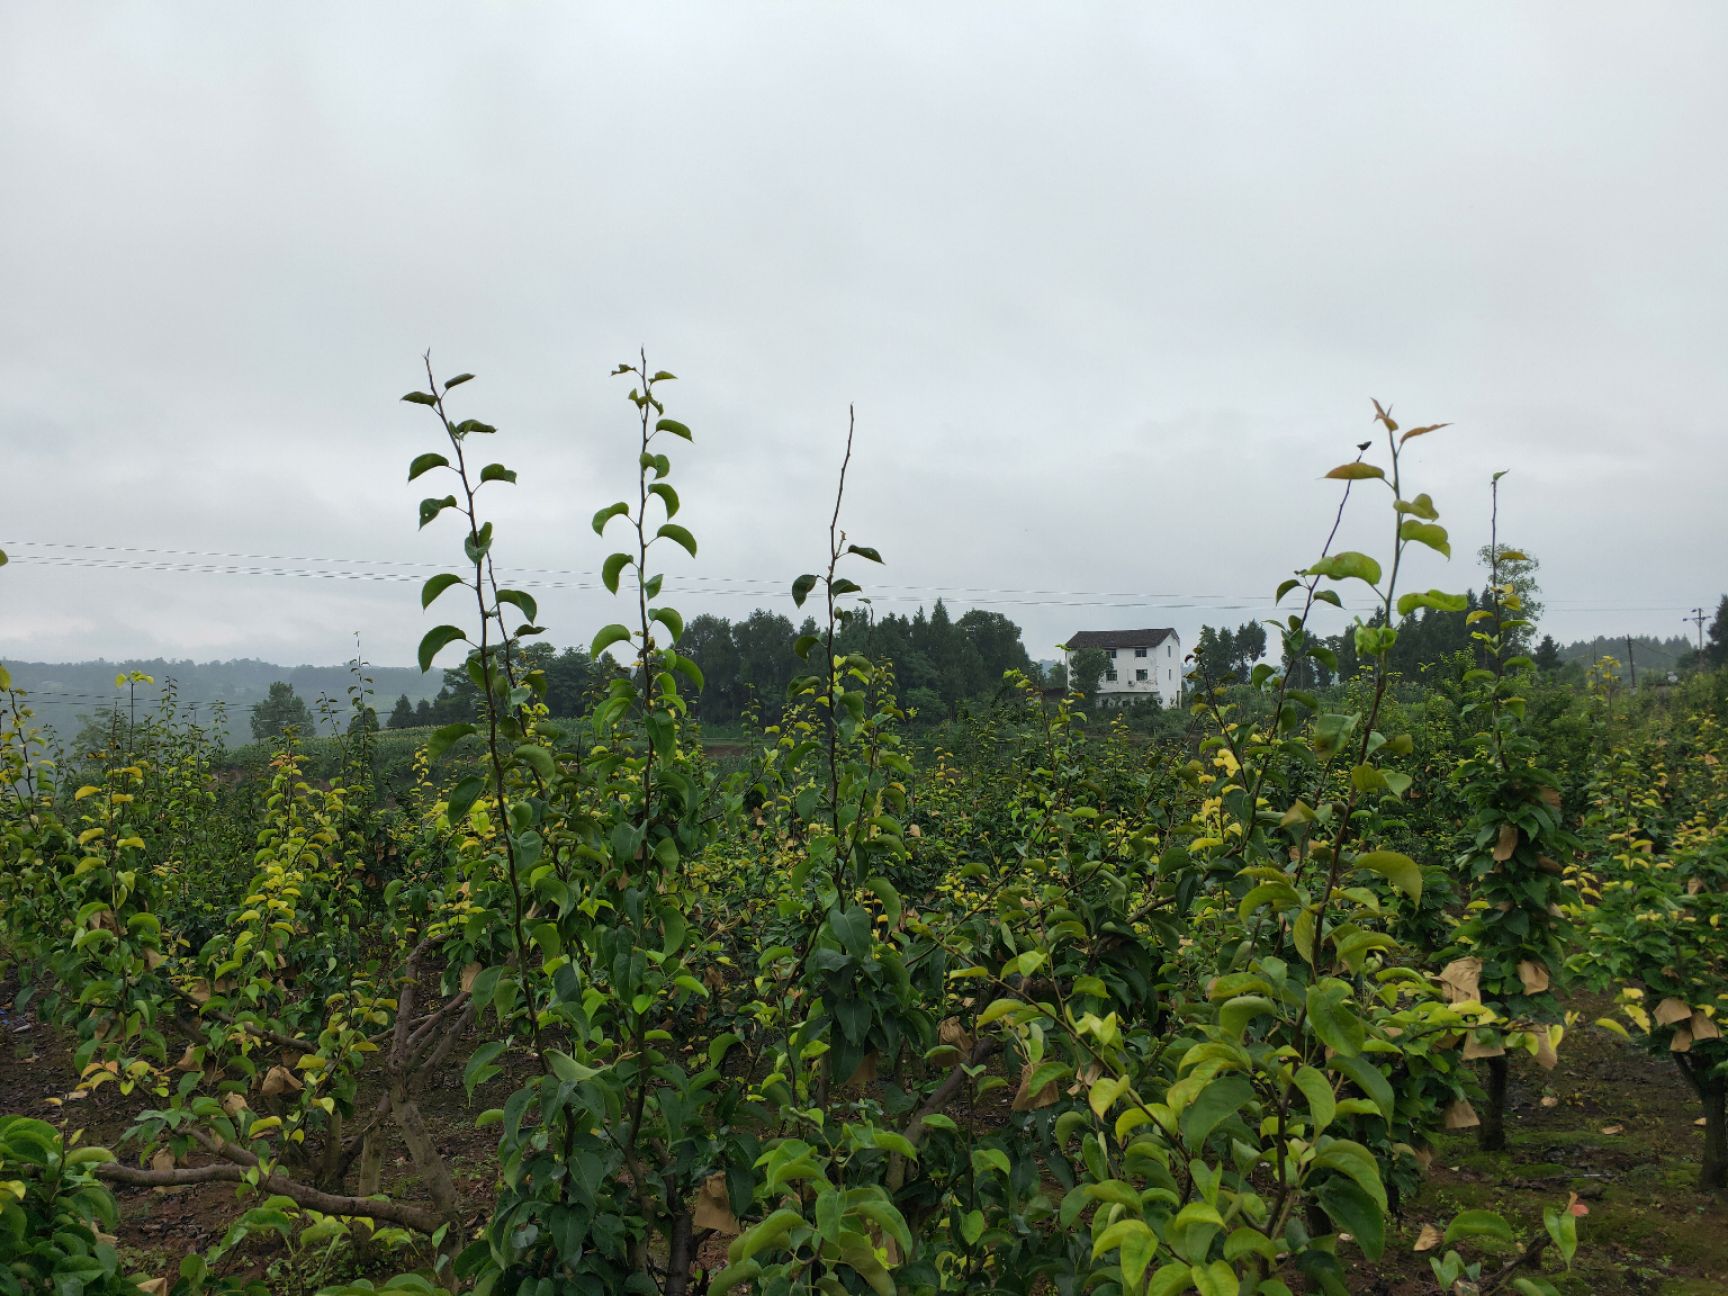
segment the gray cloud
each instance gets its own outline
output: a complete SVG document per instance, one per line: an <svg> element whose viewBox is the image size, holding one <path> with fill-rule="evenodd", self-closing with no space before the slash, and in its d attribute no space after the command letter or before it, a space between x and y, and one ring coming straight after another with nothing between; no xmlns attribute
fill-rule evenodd
<svg viewBox="0 0 1728 1296"><path fill-rule="evenodd" d="M1507 467L1505 531L1542 557L1553 632L1678 631L1680 611L1722 592L1721 414L1728 401L1728 172L1719 164L1728 14L1695 5L1265 6L305 6L271 15L221 6L11 7L0 20L0 267L0 432L6 485L0 538L427 563L460 553L441 527L416 536L404 463L434 432L423 412L397 404L428 345L441 372L478 371L462 405L501 427L499 451L524 484L500 509L500 556L521 566L593 570L605 554L586 518L628 486L633 454L623 389L604 372L639 343L682 376L674 410L698 431L677 470L703 558L670 569L779 586L818 557L850 400L860 413L848 522L888 557L884 595L967 589L1209 595L1122 608L1053 607L1051 595L996 594L1036 651L1081 626L1243 620L1324 538L1334 495L1318 478L1369 433L1368 396L1454 427L1420 445L1412 469L1451 523L1460 558L1415 572L1424 583L1478 583L1466 553L1486 538L1487 476ZM357 629L377 661L406 662L424 624L410 585L42 567L22 545L0 579L0 653L27 658L165 652L342 661ZM550 591L546 618L562 643L611 618L601 595ZM692 582L680 606L741 614L759 600L722 595ZM1359 514L1348 537L1370 544L1385 523Z"/></svg>

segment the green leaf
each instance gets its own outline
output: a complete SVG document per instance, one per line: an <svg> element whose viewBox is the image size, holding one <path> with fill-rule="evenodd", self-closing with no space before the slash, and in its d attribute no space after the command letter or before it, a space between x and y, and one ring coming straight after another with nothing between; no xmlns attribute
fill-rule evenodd
<svg viewBox="0 0 1728 1296"><path fill-rule="evenodd" d="M697 543L693 535L682 525L666 522L656 531L656 538L666 538L672 540L683 548L694 558L697 553Z"/></svg>
<svg viewBox="0 0 1728 1296"><path fill-rule="evenodd" d="M846 552L856 555L879 564L884 563L880 553L873 547L849 544Z"/></svg>
<svg viewBox="0 0 1728 1296"><path fill-rule="evenodd" d="M452 586L463 583L461 577L452 573L440 573L430 578L424 583L421 596L423 609L428 607L444 592Z"/></svg>
<svg viewBox="0 0 1728 1296"><path fill-rule="evenodd" d="M446 624L435 627L422 638L418 650L418 660L423 673L430 670L432 663L438 652L450 643L467 639L461 627Z"/></svg>
<svg viewBox="0 0 1728 1296"><path fill-rule="evenodd" d="M1325 474L1326 478L1352 481L1370 479L1384 479L1385 475L1384 470L1375 465L1362 462L1352 462L1337 466Z"/></svg>
<svg viewBox="0 0 1728 1296"><path fill-rule="evenodd" d="M435 452L428 452L415 457L410 466L407 480L411 482L426 472L438 467L449 467L449 462L446 456Z"/></svg>
<svg viewBox="0 0 1728 1296"><path fill-rule="evenodd" d="M1336 1054L1325 1063L1330 1068L1345 1076L1375 1103L1384 1119L1391 1123L1395 1108L1395 1095L1387 1078L1366 1055L1350 1056Z"/></svg>
<svg viewBox="0 0 1728 1296"><path fill-rule="evenodd" d="M1511 1242L1513 1238L1512 1230L1506 1220L1496 1212L1479 1209L1471 1209L1459 1213L1448 1226L1444 1236L1444 1244L1450 1245L1463 1238L1491 1238L1504 1242Z"/></svg>
<svg viewBox="0 0 1728 1296"><path fill-rule="evenodd" d="M1453 613L1464 612L1468 605L1468 596L1451 594L1435 589L1424 592L1412 592L1401 595L1397 603L1397 610L1401 616L1408 616L1418 608L1429 608L1440 612Z"/></svg>
<svg viewBox="0 0 1728 1296"><path fill-rule="evenodd" d="M1320 1184L1314 1195L1317 1201L1340 1230L1352 1234L1357 1244L1370 1260L1378 1259L1384 1250L1386 1218L1384 1209L1355 1181L1342 1177L1329 1177Z"/></svg>
<svg viewBox="0 0 1728 1296"><path fill-rule="evenodd" d="M616 643L628 641L631 637L628 629L621 624L615 623L604 627L595 635L590 647L590 656L597 658L606 649Z"/></svg>
<svg viewBox="0 0 1728 1296"><path fill-rule="evenodd" d="M1547 1207L1544 1211L1544 1227L1569 1268L1576 1253L1577 1245L1577 1218L1568 1207Z"/></svg>
<svg viewBox="0 0 1728 1296"><path fill-rule="evenodd" d="M448 796L446 806L446 817L453 823L465 816L484 789L484 780L479 774L471 774L458 782Z"/></svg>
<svg viewBox="0 0 1728 1296"><path fill-rule="evenodd" d="M485 466L482 470L480 477L480 482L502 481L513 484L517 481L517 472L499 463L493 463Z"/></svg>
<svg viewBox="0 0 1728 1296"><path fill-rule="evenodd" d="M1394 851L1380 850L1356 856L1355 865L1379 874L1404 893L1414 902L1419 902L1422 894L1423 880L1420 868L1409 856Z"/></svg>
<svg viewBox="0 0 1728 1296"><path fill-rule="evenodd" d="M1382 573L1380 563L1369 555L1354 551L1344 551L1324 558L1312 566L1305 574L1325 577L1336 580L1359 579L1372 586L1377 585Z"/></svg>
<svg viewBox="0 0 1728 1296"><path fill-rule="evenodd" d="M1232 1267L1225 1261L1220 1259L1205 1265L1195 1264L1191 1266L1190 1274L1199 1296L1238 1296L1240 1288L1238 1278Z"/></svg>
<svg viewBox="0 0 1728 1296"><path fill-rule="evenodd" d="M591 1079L600 1074L599 1070L580 1063L566 1053L556 1049L547 1049L545 1056L556 1077L560 1080L572 1083L580 1083Z"/></svg>
<svg viewBox="0 0 1728 1296"><path fill-rule="evenodd" d="M796 605L801 607L817 582L817 577L812 574L804 574L796 578L792 586L792 596Z"/></svg>
<svg viewBox="0 0 1728 1296"><path fill-rule="evenodd" d="M536 620L538 609L537 600L527 592L513 589L498 589L495 599L499 605L507 604L515 606L530 623Z"/></svg>
<svg viewBox="0 0 1728 1296"><path fill-rule="evenodd" d="M623 570L632 560L629 554L622 552L615 552L607 557L603 565L602 572L603 583L608 591L615 594L618 592L621 574Z"/></svg>
<svg viewBox="0 0 1728 1296"><path fill-rule="evenodd" d="M1332 1121L1336 1112L1336 1099L1331 1083L1321 1072L1310 1066L1305 1065L1298 1069L1293 1078L1293 1083L1306 1101L1311 1117L1311 1133L1317 1137Z"/></svg>
<svg viewBox="0 0 1728 1296"><path fill-rule="evenodd" d="M1395 511L1401 514L1411 514L1430 521L1437 519L1438 513L1430 496L1426 493L1421 493L1412 501L1399 500L1395 504Z"/></svg>
<svg viewBox="0 0 1728 1296"><path fill-rule="evenodd" d="M534 744L521 744L514 749L514 756L534 770L543 779L550 781L555 776L555 766L552 754L544 747Z"/></svg>
<svg viewBox="0 0 1728 1296"><path fill-rule="evenodd" d="M675 608L651 608L649 614L650 620L663 624L674 644L682 635L685 624L681 615Z"/></svg>
<svg viewBox="0 0 1728 1296"><path fill-rule="evenodd" d="M1408 519L1401 524L1399 534L1401 539L1424 544L1449 558L1451 553L1448 534L1445 528L1436 523Z"/></svg>
<svg viewBox="0 0 1728 1296"><path fill-rule="evenodd" d="M464 1070L463 1083L467 1096L472 1099L474 1088L500 1073L501 1068L491 1065L498 1055L503 1052L506 1044L502 1041L490 1041L477 1048Z"/></svg>
<svg viewBox="0 0 1728 1296"><path fill-rule="evenodd" d="M435 761L456 742L462 738L477 732L476 726L469 722L457 722L442 726L435 730L428 740L426 749L428 761Z"/></svg>
<svg viewBox="0 0 1728 1296"><path fill-rule="evenodd" d="M1249 1022L1258 1016L1274 1014L1277 1008L1272 1000L1262 995L1241 995L1227 1001L1221 1008L1219 1014L1220 1025L1231 1035L1240 1038ZM1295 891L1285 886L1294 898Z"/></svg>
<svg viewBox="0 0 1728 1296"><path fill-rule="evenodd" d="M687 656L668 653L667 658L672 668L690 679L693 687L700 692L705 688L705 678L697 662Z"/></svg>
<svg viewBox="0 0 1728 1296"><path fill-rule="evenodd" d="M1367 1193L1381 1211L1386 1211L1387 1203L1385 1189L1380 1177L1378 1165L1373 1155L1359 1143L1349 1140L1328 1138L1321 1139L1311 1163L1316 1168L1332 1169L1349 1177Z"/></svg>
<svg viewBox="0 0 1728 1296"><path fill-rule="evenodd" d="M429 498L422 500L419 506L419 525L422 529L447 509L457 507L457 502L453 494L442 498Z"/></svg>
<svg viewBox="0 0 1728 1296"><path fill-rule="evenodd" d="M474 379L475 375L471 373L462 373L448 380L445 384L446 392L450 389L463 384Z"/></svg>
<svg viewBox="0 0 1728 1296"><path fill-rule="evenodd" d="M402 401L429 406L435 406L437 402L436 397L428 393L414 391L401 397Z"/></svg>
<svg viewBox="0 0 1728 1296"><path fill-rule="evenodd" d="M662 418L655 423L655 431L670 433L688 441L693 441L692 433L689 428L681 422L668 418Z"/></svg>
<svg viewBox="0 0 1728 1296"><path fill-rule="evenodd" d="M680 507L680 500L675 490L670 484L662 482L656 482L649 487L650 493L659 496L663 502L668 520L676 514Z"/></svg>
<svg viewBox="0 0 1728 1296"><path fill-rule="evenodd" d="M1146 1270L1157 1251L1158 1237L1144 1220L1131 1218L1115 1222L1101 1234L1094 1245L1094 1257L1102 1246L1105 1251L1114 1247L1118 1250L1125 1287L1130 1292L1138 1291Z"/></svg>
<svg viewBox="0 0 1728 1296"><path fill-rule="evenodd" d="M1217 1126L1236 1114L1254 1095L1250 1081L1241 1074L1228 1074L1214 1079L1183 1112L1180 1123L1185 1143L1198 1155L1198 1149Z"/></svg>
<svg viewBox="0 0 1728 1296"><path fill-rule="evenodd" d="M493 540L493 524L489 521L480 526L477 532L464 539L464 550L471 563L479 565L489 553Z"/></svg>
<svg viewBox="0 0 1728 1296"><path fill-rule="evenodd" d="M735 1239L729 1248L728 1259L733 1265L737 1265L784 1238L792 1229L806 1224L803 1216L797 1211L782 1207Z"/></svg>
<svg viewBox="0 0 1728 1296"><path fill-rule="evenodd" d="M1169 1241L1178 1254L1192 1256L1205 1254L1215 1233L1223 1228L1224 1222L1215 1207L1204 1201L1189 1201L1177 1214L1169 1227Z"/></svg>
<svg viewBox="0 0 1728 1296"><path fill-rule="evenodd" d="M596 512L592 520L592 527L596 534L602 534L607 524L613 517L622 515L627 517L629 513L629 505L621 500Z"/></svg>
<svg viewBox="0 0 1728 1296"><path fill-rule="evenodd" d="M1364 1038L1364 1025L1356 1012L1349 984L1334 978L1326 978L1308 987L1307 1000L1309 1023L1315 1034L1323 1043L1341 1055L1352 1056L1360 1053Z"/></svg>

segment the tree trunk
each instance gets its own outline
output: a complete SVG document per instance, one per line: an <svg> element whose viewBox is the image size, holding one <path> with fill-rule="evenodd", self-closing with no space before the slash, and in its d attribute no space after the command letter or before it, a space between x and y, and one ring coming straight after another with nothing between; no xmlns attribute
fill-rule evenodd
<svg viewBox="0 0 1728 1296"><path fill-rule="evenodd" d="M1698 1097L1704 1109L1705 1125L1705 1142L1701 1161L1699 1188L1706 1192L1721 1192L1728 1189L1728 1077L1708 1074L1704 1063L1695 1060L1695 1055L1672 1053L1676 1066Z"/></svg>
<svg viewBox="0 0 1728 1296"><path fill-rule="evenodd" d="M693 1238L693 1220L690 1211L679 1210L673 1216L670 1234L666 1281L663 1291L665 1296L684 1296L688 1289L694 1257Z"/></svg>
<svg viewBox="0 0 1728 1296"><path fill-rule="evenodd" d="M362 1136L359 1160L357 1195L363 1197L375 1195L381 1190L384 1144L383 1131L375 1126ZM373 1259L377 1251L372 1244L370 1229L356 1224L357 1251L362 1258Z"/></svg>
<svg viewBox="0 0 1728 1296"><path fill-rule="evenodd" d="M391 1090L392 1116L438 1210L448 1221L457 1222L460 1218L460 1203L446 1163L415 1105L409 1098L403 1085L397 1083Z"/></svg>
<svg viewBox="0 0 1728 1296"><path fill-rule="evenodd" d="M1709 1192L1728 1191L1728 1078L1718 1075L1702 1081L1701 1094L1705 1109L1705 1138L1699 1183L1702 1190Z"/></svg>
<svg viewBox="0 0 1728 1296"><path fill-rule="evenodd" d="M1487 1059L1487 1077L1485 1110L1479 1128L1479 1146L1483 1151L1502 1151L1506 1145L1504 1122L1509 1069L1507 1056L1502 1055Z"/></svg>
<svg viewBox="0 0 1728 1296"><path fill-rule="evenodd" d="M314 1182L315 1186L330 1192L341 1192L344 1175L343 1153L343 1138L344 1122L340 1112L331 1113L325 1133L322 1154Z"/></svg>

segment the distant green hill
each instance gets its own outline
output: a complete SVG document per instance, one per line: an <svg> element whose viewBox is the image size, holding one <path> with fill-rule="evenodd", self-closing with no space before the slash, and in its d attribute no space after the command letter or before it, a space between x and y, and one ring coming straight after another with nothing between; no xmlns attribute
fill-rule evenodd
<svg viewBox="0 0 1728 1296"><path fill-rule="evenodd" d="M250 709L265 698L272 682L285 681L314 709L321 694L338 702L344 723L348 715L348 690L356 678L347 666L285 666L253 659L205 662L153 659L118 661L98 660L72 663L6 662L15 687L28 691L39 718L67 737L77 732L85 718L114 705L127 705L127 689L115 687L115 675L138 670L153 677L155 685L138 685L135 698L140 712L156 707L171 680L183 704L197 704L199 717L209 717L216 703L226 704L226 734L231 742L251 741ZM375 707L383 719L402 693L414 702L436 696L443 677L441 670L424 675L415 667L366 667Z"/></svg>

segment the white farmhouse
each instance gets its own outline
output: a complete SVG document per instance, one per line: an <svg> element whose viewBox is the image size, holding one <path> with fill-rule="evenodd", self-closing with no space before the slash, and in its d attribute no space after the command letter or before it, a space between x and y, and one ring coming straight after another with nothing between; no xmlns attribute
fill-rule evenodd
<svg viewBox="0 0 1728 1296"><path fill-rule="evenodd" d="M1079 631L1064 644L1064 662L1072 682L1074 654L1092 647L1103 652L1107 666L1096 699L1100 706L1130 705L1154 698L1167 707L1179 704L1182 694L1184 665L1179 636L1173 628Z"/></svg>

